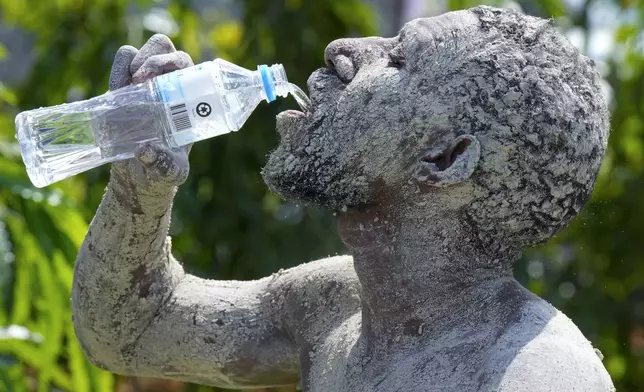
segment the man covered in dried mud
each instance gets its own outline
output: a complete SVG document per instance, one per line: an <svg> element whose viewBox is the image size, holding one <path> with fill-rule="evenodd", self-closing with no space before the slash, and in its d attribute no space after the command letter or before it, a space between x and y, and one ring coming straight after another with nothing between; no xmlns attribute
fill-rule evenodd
<svg viewBox="0 0 644 392"><path fill-rule="evenodd" d="M606 146L609 128L607 110L592 61L583 56L545 21L508 10L479 7L407 23L396 38L343 39L331 43L325 51L327 67L315 72L308 81L314 111L308 115L290 111L277 116L277 129L282 139L262 172L267 185L286 199L319 205L337 211L341 235L352 255L310 262L256 281L213 281L188 275L172 255L168 231L173 196L188 174L188 153L145 144L137 151L137 159L113 164L110 182L77 259L73 293L74 322L79 340L90 359L100 367L122 374L169 378L236 389L299 383L304 391L459 391L601 392L615 390L594 348L567 317L520 285L512 276L513 263L525 248L548 239L577 215L590 195ZM167 37L156 35L140 51L125 46L117 53L110 82L113 89L193 64L185 53L176 51Z"/></svg>

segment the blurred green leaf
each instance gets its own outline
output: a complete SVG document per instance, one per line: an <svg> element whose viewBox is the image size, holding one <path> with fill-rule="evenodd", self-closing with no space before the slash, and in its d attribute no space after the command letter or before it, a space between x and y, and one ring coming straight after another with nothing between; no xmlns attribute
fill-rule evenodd
<svg viewBox="0 0 644 392"><path fill-rule="evenodd" d="M543 17L557 17L565 15L567 10L567 7L564 0L541 0L541 6L544 11Z"/></svg>
<svg viewBox="0 0 644 392"><path fill-rule="evenodd" d="M67 321L66 334L66 338L68 339L69 343L67 347L68 352L67 353L69 360L69 365L72 377L72 391L88 391L92 390L90 382L91 382L86 361L83 353L77 340L76 339L72 323ZM111 383L108 390L103 386L96 385L95 391L100 392L112 392Z"/></svg>

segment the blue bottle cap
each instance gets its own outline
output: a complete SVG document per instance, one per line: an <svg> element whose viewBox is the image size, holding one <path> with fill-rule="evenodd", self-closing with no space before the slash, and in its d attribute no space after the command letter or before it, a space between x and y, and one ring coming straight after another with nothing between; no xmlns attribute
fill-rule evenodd
<svg viewBox="0 0 644 392"><path fill-rule="evenodd" d="M266 94L267 100L269 102L273 102L276 98L272 83L271 82L271 76L267 65L259 65L258 70L261 76L263 87Z"/></svg>

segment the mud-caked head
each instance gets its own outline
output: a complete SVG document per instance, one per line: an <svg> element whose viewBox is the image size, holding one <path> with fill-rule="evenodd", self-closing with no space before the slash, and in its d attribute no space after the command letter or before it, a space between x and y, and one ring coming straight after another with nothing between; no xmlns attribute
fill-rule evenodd
<svg viewBox="0 0 644 392"><path fill-rule="evenodd" d="M345 39L332 42L325 51L327 67L314 72L307 83L314 109L309 115L291 111L279 114L276 123L281 140L262 173L269 187L288 199L338 209L345 207L356 210L385 205L401 209L415 209L418 220L455 219L470 228L475 242L494 253L539 243L564 227L580 210L589 197L606 148L609 130L607 107L593 61L584 56L548 22L513 10L480 7L412 21L404 26L396 38Z"/></svg>

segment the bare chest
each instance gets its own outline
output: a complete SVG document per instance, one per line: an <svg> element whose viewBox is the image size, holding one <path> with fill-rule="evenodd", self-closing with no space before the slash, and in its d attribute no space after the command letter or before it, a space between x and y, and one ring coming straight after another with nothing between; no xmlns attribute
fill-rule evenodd
<svg viewBox="0 0 644 392"><path fill-rule="evenodd" d="M356 391L371 392L392 392L396 391L417 392L435 391L440 392L457 392L482 391L487 377L474 369L471 362L466 360L457 361L447 356L436 355L427 358L396 362L386 361L373 358L361 361L340 361L336 359L326 363L322 361L316 362L312 368L312 372L317 375L303 389L308 392L352 392Z"/></svg>
<svg viewBox="0 0 644 392"><path fill-rule="evenodd" d="M310 350L308 371L302 388L307 392L353 392L357 391L374 392L404 391L409 392L424 391L456 392L483 391L482 387L488 377L481 370L484 366L485 356L482 342L440 342L429 347L414 347L386 357L366 354L359 336L348 330L336 330Z"/></svg>

